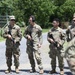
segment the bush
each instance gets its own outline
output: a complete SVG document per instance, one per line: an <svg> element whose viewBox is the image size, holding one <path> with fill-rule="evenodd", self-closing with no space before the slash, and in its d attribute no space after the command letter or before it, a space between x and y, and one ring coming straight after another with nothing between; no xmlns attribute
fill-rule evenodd
<svg viewBox="0 0 75 75"><path fill-rule="evenodd" d="M61 28L65 29L68 28L68 27L70 23L68 21L66 22L62 22L61 24Z"/></svg>
<svg viewBox="0 0 75 75"><path fill-rule="evenodd" d="M17 25L21 27L25 27L26 26L25 22L16 22Z"/></svg>

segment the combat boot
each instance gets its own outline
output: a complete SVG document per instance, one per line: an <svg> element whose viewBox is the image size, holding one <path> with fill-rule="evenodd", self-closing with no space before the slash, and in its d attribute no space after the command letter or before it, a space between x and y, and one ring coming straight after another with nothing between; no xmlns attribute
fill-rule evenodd
<svg viewBox="0 0 75 75"><path fill-rule="evenodd" d="M64 73L63 69L60 69L60 75L64 75Z"/></svg>
<svg viewBox="0 0 75 75"><path fill-rule="evenodd" d="M32 68L30 71L30 73L36 72L35 68Z"/></svg>
<svg viewBox="0 0 75 75"><path fill-rule="evenodd" d="M44 73L43 69L40 69L39 74L43 74Z"/></svg>
<svg viewBox="0 0 75 75"><path fill-rule="evenodd" d="M56 73L56 70L54 69L49 72L51 74Z"/></svg>
<svg viewBox="0 0 75 75"><path fill-rule="evenodd" d="M11 68L10 67L4 72L7 74L11 72Z"/></svg>
<svg viewBox="0 0 75 75"><path fill-rule="evenodd" d="M15 69L16 74L17 73L19 73L19 70L17 66Z"/></svg>

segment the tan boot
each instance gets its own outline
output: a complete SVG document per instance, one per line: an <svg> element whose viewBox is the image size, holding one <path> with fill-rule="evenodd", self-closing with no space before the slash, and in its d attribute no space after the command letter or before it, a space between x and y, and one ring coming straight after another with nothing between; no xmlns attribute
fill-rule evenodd
<svg viewBox="0 0 75 75"><path fill-rule="evenodd" d="M4 72L7 74L11 72L11 68L9 68Z"/></svg>
<svg viewBox="0 0 75 75"><path fill-rule="evenodd" d="M17 68L15 69L16 73L19 73L19 69Z"/></svg>
<svg viewBox="0 0 75 75"><path fill-rule="evenodd" d="M64 71L60 71L60 75L64 75Z"/></svg>
<svg viewBox="0 0 75 75"><path fill-rule="evenodd" d="M43 69L40 69L39 74L43 74L44 73Z"/></svg>

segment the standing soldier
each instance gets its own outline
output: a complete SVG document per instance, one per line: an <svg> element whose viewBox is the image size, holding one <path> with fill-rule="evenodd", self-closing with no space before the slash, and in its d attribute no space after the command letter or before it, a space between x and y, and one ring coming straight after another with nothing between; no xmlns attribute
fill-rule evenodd
<svg viewBox="0 0 75 75"><path fill-rule="evenodd" d="M22 36L22 34L19 26L15 24L15 16L9 16L10 20L10 24L5 28L4 32L3 37L6 38L6 61L8 68L5 72L6 73L10 73L11 72L12 60L12 55L14 57L14 61L15 69L16 73L19 73L19 68L18 70L19 66L19 61L20 51L19 47Z"/></svg>
<svg viewBox="0 0 75 75"><path fill-rule="evenodd" d="M30 70L30 72L36 72L36 70L35 70L35 60L34 60L34 55L35 55L35 57L37 61L37 63L39 66L38 66L40 70L39 72L41 74L43 73L43 67L42 67L42 62L41 62L40 51L39 50L40 47L41 47L42 44L42 30L40 26L35 23L35 17L33 15L32 16L30 16L30 18L29 18L29 23L30 23L30 25L26 27L25 32L24 32L24 36L27 39L27 53L28 53L28 58L29 58L30 64L31 64L32 70ZM35 54L33 55L33 54Z"/></svg>
<svg viewBox="0 0 75 75"><path fill-rule="evenodd" d="M50 55L51 60L51 64L52 70L50 72L51 74L56 73L56 69L55 71L56 67L56 55L58 58L59 65L60 71L60 75L64 75L63 66L64 66L63 63L63 57L61 56L61 52L63 52L63 45L65 38L65 36L62 29L59 27L59 18L58 20L57 18L53 20L53 28L50 29L47 36L47 39L50 44L49 49L50 47L49 57Z"/></svg>
<svg viewBox="0 0 75 75"><path fill-rule="evenodd" d="M71 27L70 25L66 32L67 36L68 46L65 53L66 58L70 69L73 75L75 75L75 14L74 14L72 22L72 23Z"/></svg>

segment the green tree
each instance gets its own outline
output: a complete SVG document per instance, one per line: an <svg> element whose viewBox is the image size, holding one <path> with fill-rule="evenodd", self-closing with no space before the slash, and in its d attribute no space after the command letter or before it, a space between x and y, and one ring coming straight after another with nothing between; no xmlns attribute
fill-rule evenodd
<svg viewBox="0 0 75 75"><path fill-rule="evenodd" d="M72 18L75 11L75 0L54 0L52 1L57 8L55 11L55 14L52 16L57 17L63 21L70 21Z"/></svg>
<svg viewBox="0 0 75 75"><path fill-rule="evenodd" d="M66 0L66 2L60 7L60 11L61 17L63 17L62 21L63 20L65 21L69 21L73 18L73 14L75 13L75 0Z"/></svg>
<svg viewBox="0 0 75 75"><path fill-rule="evenodd" d="M0 8L1 6L0 13L2 15L7 15L8 12L9 16L12 8L13 10L13 1L9 0L1 0L0 3Z"/></svg>
<svg viewBox="0 0 75 75"><path fill-rule="evenodd" d="M0 3L0 7L3 6L1 7L5 7L5 9L3 9L0 11L0 15L4 15L6 11L9 13L10 12L11 12L11 15L15 15L17 20L17 21L22 22L23 20L26 24L27 26L28 24L28 20L30 15L35 15L36 19L36 20L38 23L39 24L44 28L46 27L47 29L49 27L49 23L55 18L58 18L62 20L63 21L70 21L72 19L73 15L74 12L75 14L75 0L1 0ZM13 10L9 11L11 10L7 10L6 9L7 7Z"/></svg>
<svg viewBox="0 0 75 75"><path fill-rule="evenodd" d="M13 9L15 10L14 13L18 18L18 20L22 20L26 22L26 25L28 23L28 19L30 15L35 15L37 22L43 27L48 27L49 19L52 14L54 14L54 11L56 8L50 0L31 0L33 1L29 0L21 0L23 1L19 0L15 0L18 1L14 3L15 8Z"/></svg>

